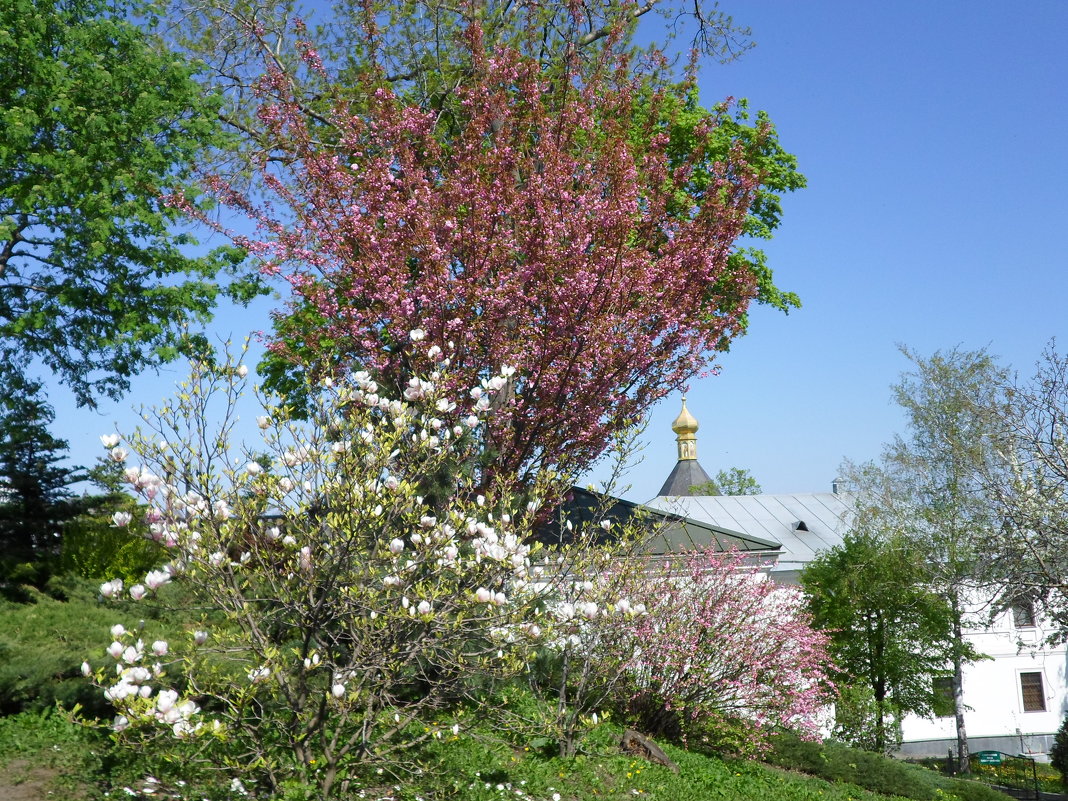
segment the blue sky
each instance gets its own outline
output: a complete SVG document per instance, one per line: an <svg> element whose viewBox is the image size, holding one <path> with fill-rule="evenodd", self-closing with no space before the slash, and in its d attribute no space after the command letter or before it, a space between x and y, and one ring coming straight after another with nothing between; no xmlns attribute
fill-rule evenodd
<svg viewBox="0 0 1068 801"><path fill-rule="evenodd" d="M843 458L873 459L904 422L890 400L889 386L909 364L895 346L900 342L925 355L943 347L987 348L1025 373L1050 339L1062 334L1068 285L1068 205L1063 194L1068 184L1068 3L1048 1L1005 5L985 0L875 3L816 0L723 0L723 9L752 29L757 46L733 64L705 66L700 84L706 104L731 96L748 98L752 109L768 110L786 149L796 154L810 185L786 199L783 226L765 247L779 286L799 293L804 307L787 316L761 307L753 313L750 332L721 360L721 374L692 383L688 406L700 422L699 459L709 473L730 466L748 467L768 492L827 491ZM53 390L57 435L69 439L74 461L88 464L99 452L97 434L133 425L132 405L160 401L182 374L176 366L157 376L141 376L127 399L94 412L74 409L61 388ZM677 394L654 409L645 436L644 461L630 473L628 497L642 502L654 496L676 460L670 424L680 407ZM250 330L266 327L267 301L248 312L222 314L216 330L239 339Z"/></svg>

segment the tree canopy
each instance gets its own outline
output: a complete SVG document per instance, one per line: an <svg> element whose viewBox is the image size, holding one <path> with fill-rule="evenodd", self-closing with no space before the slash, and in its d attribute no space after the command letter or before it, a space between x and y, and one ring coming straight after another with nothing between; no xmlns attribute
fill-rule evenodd
<svg viewBox="0 0 1068 801"><path fill-rule="evenodd" d="M220 285L244 257L238 248L226 247L201 256L190 255L194 240L177 228L182 215L164 202L163 193L180 194L191 204L201 204L188 180L193 163L210 147L219 143L218 100L193 79L192 67L122 18L131 8L95 0L0 0L0 371L16 377L37 359L71 388L80 404L92 405L101 394L115 398L127 388L129 376L203 344L188 328L207 320L220 294L247 301L257 290L258 282L244 279Z"/></svg>

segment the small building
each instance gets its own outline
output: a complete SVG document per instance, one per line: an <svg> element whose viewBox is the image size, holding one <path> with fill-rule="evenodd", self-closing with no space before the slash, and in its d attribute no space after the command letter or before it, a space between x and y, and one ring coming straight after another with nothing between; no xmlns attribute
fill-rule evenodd
<svg viewBox="0 0 1068 801"><path fill-rule="evenodd" d="M1055 648L1043 644L1049 632L1025 603L996 616L991 625L984 625L989 614L975 614L976 624L967 635L977 650L991 658L966 666L964 676L965 721L971 751L990 750L1045 756L1068 709L1068 651L1063 645ZM672 426L677 438L678 461L658 495L646 506L709 527L726 535L779 543L777 558L768 568L772 578L782 584L797 585L800 571L821 552L840 544L853 519L853 498L836 479L831 492L727 496L693 494L693 489L710 481L697 459L697 423L683 401L682 411ZM903 722L901 756L944 756L956 747L955 718L951 715L930 719L908 716Z"/></svg>

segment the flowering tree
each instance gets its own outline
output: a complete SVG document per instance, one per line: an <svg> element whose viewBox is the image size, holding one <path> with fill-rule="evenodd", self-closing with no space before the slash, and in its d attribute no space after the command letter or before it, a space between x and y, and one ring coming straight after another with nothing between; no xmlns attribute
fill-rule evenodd
<svg viewBox="0 0 1068 801"><path fill-rule="evenodd" d="M219 179L209 182L223 202L246 211L259 226L259 235L235 239L261 259L264 272L283 274L295 290L289 317L280 318L277 349L313 371L367 370L396 392L427 362L409 347L405 332L420 327L439 348L455 343L453 374L458 383L477 384L491 363L523 365L508 383L517 401L489 424L487 445L499 473L532 475L540 466L585 466L602 452L610 434L700 371L744 329L746 311L766 274L749 261L729 258L761 179L746 163L744 147L727 148L713 135L727 108L688 124L689 148L672 141L672 122L683 110L628 75L627 65L606 46L598 59L575 59L552 73L513 49L484 47L481 29L473 23L459 40L468 69L438 107L411 107L375 64L373 30L363 33L369 61L354 86L332 91L313 113L294 97L286 73L272 68L260 85L260 117L285 159L264 162L263 182L273 195L270 204L257 204ZM328 77L310 46L303 51L307 67Z"/></svg>
<svg viewBox="0 0 1068 801"><path fill-rule="evenodd" d="M409 749L427 738L457 736L463 724L462 707L495 679L518 670L527 641L542 633L529 612L538 586L524 539L538 501L513 510L506 486L494 485L482 496L472 490L480 478L466 470L456 470L452 493L433 503L419 494L418 477L446 460L466 464L487 416L476 401L461 407L443 395L444 372L412 379L404 400L387 398L366 372L319 386L309 421L297 424L277 405L258 420L264 439L255 451L231 448L233 410L246 368L200 366L175 400L147 418L150 426L125 440L141 461L126 468L126 478L149 507L142 521L118 511L113 525L138 528L168 549L170 561L129 588L119 579L103 583L101 594L148 603L171 583L183 584L203 616L190 618L186 635L177 641L117 620L107 652L116 667L93 674L118 713L113 725L120 738L182 759L189 770L240 780L251 763L260 789L274 793L287 783L313 788L325 799L344 791L369 768L393 770L409 761ZM112 459L125 464L131 457L116 435L102 438ZM221 402L219 430L205 429L210 406ZM483 397L496 395L487 380Z"/></svg>
<svg viewBox="0 0 1068 801"><path fill-rule="evenodd" d="M802 595L797 589L779 586L746 562L745 553L722 553L709 549L661 563L660 569L646 578L645 603L649 614L633 617L630 631L638 654L628 678L626 704L644 731L677 736L714 734L717 727L732 720L746 723L745 736L750 744L759 746L769 727L780 727L815 735L820 711L830 699L828 637L814 630Z"/></svg>

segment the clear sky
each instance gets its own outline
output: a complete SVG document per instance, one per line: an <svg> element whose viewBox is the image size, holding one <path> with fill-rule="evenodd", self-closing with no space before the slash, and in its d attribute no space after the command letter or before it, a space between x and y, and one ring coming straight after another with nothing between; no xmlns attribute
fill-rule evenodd
<svg viewBox="0 0 1068 801"><path fill-rule="evenodd" d="M722 8L752 30L757 46L732 65L708 65L701 74L702 99L709 104L728 96L749 98L751 108L768 110L786 149L797 155L809 186L786 199L783 224L766 249L779 286L799 293L804 307L787 316L762 308L752 314L750 333L722 358L720 375L693 382L688 406L700 422L698 458L709 473L732 465L750 469L767 492L827 491L843 458L870 459L902 426L902 417L890 402L889 386L908 365L896 342L928 355L940 347L985 347L1026 373L1049 340L1063 333L1068 292L1068 201L1068 2L1053 0L1008 4L979 0L914 0L874 3L839 0L722 0ZM70 441L74 461L88 464L99 452L98 434L132 425L131 405L159 401L182 373L179 367L137 380L128 399L95 412L74 409L59 387L51 395L58 414L54 432ZM654 496L676 460L670 423L680 408L677 394L655 408L645 435L644 462L631 472L629 497L642 502ZM237 338L266 325L267 301L250 312L222 314L217 331Z"/></svg>

